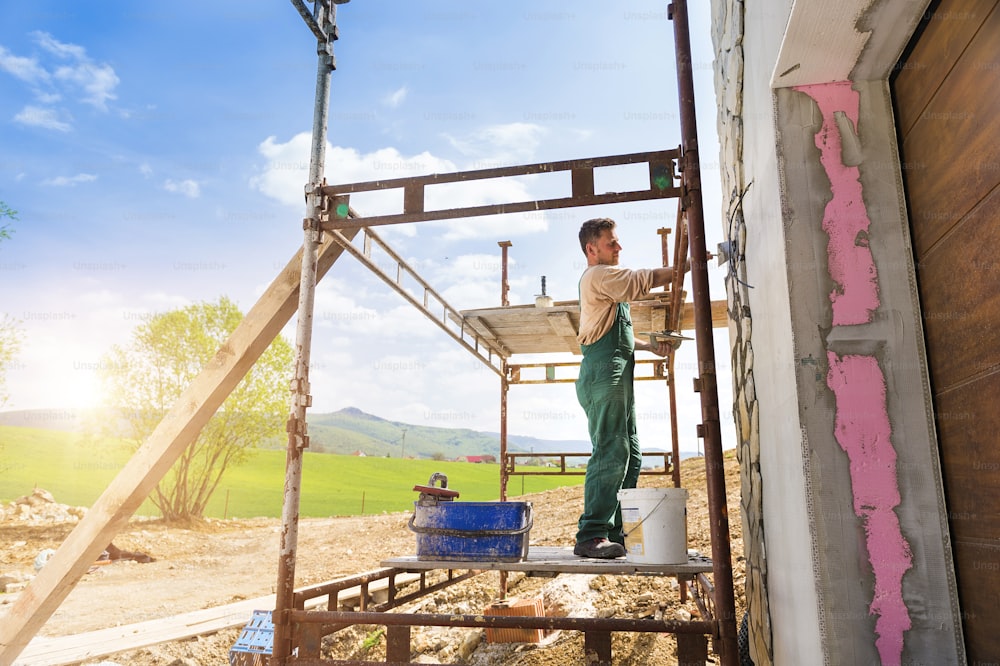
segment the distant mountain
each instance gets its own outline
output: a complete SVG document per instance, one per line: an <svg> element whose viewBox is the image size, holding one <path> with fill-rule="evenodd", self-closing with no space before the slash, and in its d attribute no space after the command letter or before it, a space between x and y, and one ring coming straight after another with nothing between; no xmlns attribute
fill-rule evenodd
<svg viewBox="0 0 1000 666"><path fill-rule="evenodd" d="M492 455L499 458L500 440L498 433L463 429L421 426L383 419L353 407L349 407L335 412L307 415L311 451L346 454L362 451L367 455L423 458L440 457L448 460L464 456ZM589 440L552 440L520 435L508 435L508 452L533 453L541 456L547 453L590 453L592 446ZM649 456L643 463L650 466L662 465L663 457ZM693 452L681 452L681 459L698 455ZM662 450L655 447L646 447L646 451Z"/></svg>
<svg viewBox="0 0 1000 666"><path fill-rule="evenodd" d="M35 409L33 410L17 410L0 412L0 425L73 432L84 431L95 414L95 410L77 409Z"/></svg>
<svg viewBox="0 0 1000 666"><path fill-rule="evenodd" d="M384 419L350 406L332 413L307 413L310 452L345 454L361 452L369 456L455 459L460 457L490 455L499 458L500 448L499 434L468 429L422 426ZM79 409L41 410L0 411L0 425L14 426L63 431L86 431L100 418L100 411ZM508 435L508 451L542 455L546 453L589 453L592 444L585 440L552 440L520 435ZM279 448L284 446L283 438L264 444L265 448ZM662 459L646 458L646 465L662 464ZM681 459L697 455L693 452L681 452Z"/></svg>
<svg viewBox="0 0 1000 666"><path fill-rule="evenodd" d="M472 455L500 455L499 435L470 429L423 426L388 420L367 413L351 406L332 413L309 414L307 418L311 451L349 454L362 450L366 455L425 458L438 457L449 459ZM508 438L508 446L511 451L530 451L531 444L526 445L514 442L514 438ZM537 450L565 450L553 447L558 443L532 440L541 443Z"/></svg>

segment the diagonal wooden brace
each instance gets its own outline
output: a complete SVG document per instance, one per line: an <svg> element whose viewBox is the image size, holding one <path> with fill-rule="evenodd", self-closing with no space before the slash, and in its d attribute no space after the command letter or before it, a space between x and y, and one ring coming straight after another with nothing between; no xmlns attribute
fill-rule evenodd
<svg viewBox="0 0 1000 666"><path fill-rule="evenodd" d="M11 664L58 607L159 482L184 450L194 441L212 416L294 314L298 304L301 258L301 250L278 275L208 365L184 392L147 440L132 457L65 540L52 558L11 606L0 624L0 664ZM320 248L317 270L317 282L344 252L337 243L328 243ZM344 231L346 237L353 237L357 230Z"/></svg>

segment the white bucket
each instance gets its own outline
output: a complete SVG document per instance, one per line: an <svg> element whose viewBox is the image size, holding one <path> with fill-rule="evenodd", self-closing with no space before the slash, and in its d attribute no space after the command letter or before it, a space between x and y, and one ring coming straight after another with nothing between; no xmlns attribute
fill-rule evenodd
<svg viewBox="0 0 1000 666"><path fill-rule="evenodd" d="M678 564L688 562L687 545L686 506L688 491L682 488L637 488L619 490L618 497L621 507L627 561L648 564Z"/></svg>

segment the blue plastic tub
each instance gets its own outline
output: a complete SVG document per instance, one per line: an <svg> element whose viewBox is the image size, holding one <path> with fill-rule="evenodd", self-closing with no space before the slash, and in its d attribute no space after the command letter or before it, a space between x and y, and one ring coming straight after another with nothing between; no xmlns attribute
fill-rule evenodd
<svg viewBox="0 0 1000 666"><path fill-rule="evenodd" d="M532 524L531 502L470 502L444 501L431 505L423 505L417 502L409 526L416 534L418 560L434 560L457 561L461 560L515 562L527 557L529 534Z"/></svg>

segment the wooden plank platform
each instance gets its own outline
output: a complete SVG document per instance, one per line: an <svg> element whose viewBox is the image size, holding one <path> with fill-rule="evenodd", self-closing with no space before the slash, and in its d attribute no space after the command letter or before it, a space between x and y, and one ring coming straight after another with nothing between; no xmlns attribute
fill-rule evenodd
<svg viewBox="0 0 1000 666"><path fill-rule="evenodd" d="M713 571L711 559L699 556L689 557L687 563L673 564L648 564L631 562L624 558L608 560L575 557L570 547L537 547L529 547L527 559L516 562L469 560L439 560L419 559L416 555L391 558L381 562L381 566L396 568L407 571L417 571L439 569L455 569L517 571L537 576L550 576L563 573L576 574L591 574L689 576Z"/></svg>
<svg viewBox="0 0 1000 666"><path fill-rule="evenodd" d="M72 635L54 637L36 636L15 661L13 666L64 666L121 652L217 632L225 629L245 626L255 610L274 610L276 603L276 594L265 596L163 618ZM352 587L340 593L338 600L341 607L352 607L360 597L360 587ZM387 597L388 579L383 579L369 584L369 594L383 602ZM328 596L320 596L305 601L306 611L327 604ZM419 580L419 574L406 577L397 577L397 586Z"/></svg>
<svg viewBox="0 0 1000 666"><path fill-rule="evenodd" d="M509 355L569 352L580 355L580 348L575 337L579 329L579 301L557 301L550 307L538 307L534 305L522 305L465 310L461 311L461 322L455 315L451 317L457 325L465 324L479 334L503 347ZM681 309L680 320L676 326L671 326L668 320L672 297L670 293L656 292L645 299L629 302L635 335L645 340L648 333L666 330L692 330L695 325L692 303L684 303ZM712 305L713 327L728 327L727 301L714 301Z"/></svg>

